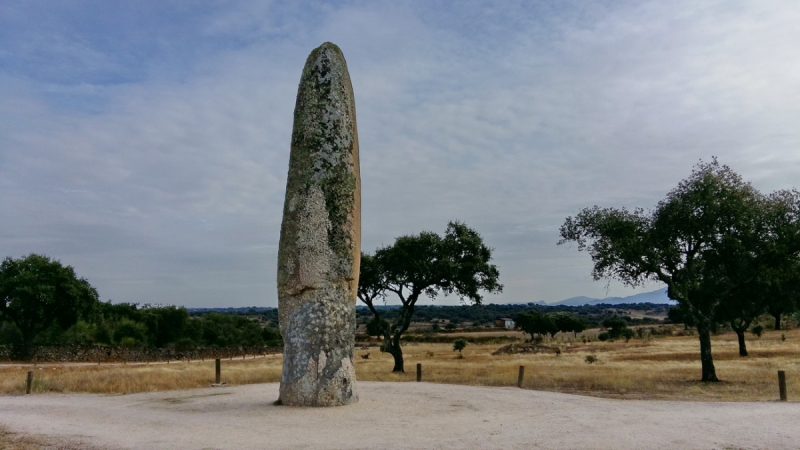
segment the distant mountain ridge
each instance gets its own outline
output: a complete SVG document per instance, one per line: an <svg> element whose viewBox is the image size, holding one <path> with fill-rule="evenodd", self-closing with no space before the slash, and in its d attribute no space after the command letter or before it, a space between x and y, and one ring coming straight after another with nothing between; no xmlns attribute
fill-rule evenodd
<svg viewBox="0 0 800 450"><path fill-rule="evenodd" d="M642 303L665 304L675 305L677 302L669 298L667 294L667 287L650 292L642 293L624 297L608 297L601 299L592 298L584 296L574 297L552 303L545 303L549 306L581 306L586 305L609 304L613 305ZM543 303L536 302L540 304L545 304Z"/></svg>

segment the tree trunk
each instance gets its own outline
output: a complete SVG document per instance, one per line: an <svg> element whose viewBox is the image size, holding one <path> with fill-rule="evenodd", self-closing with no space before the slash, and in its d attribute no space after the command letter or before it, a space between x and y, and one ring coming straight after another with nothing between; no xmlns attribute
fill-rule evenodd
<svg viewBox="0 0 800 450"><path fill-rule="evenodd" d="M713 362L711 348L710 327L704 326L698 324L697 328L700 342L700 348L702 368L702 376L701 381L706 382L718 382L719 380L716 375L715 368Z"/></svg>
<svg viewBox="0 0 800 450"><path fill-rule="evenodd" d="M744 357L748 356L748 353L746 347L745 339L745 335L744 334L745 330L741 329L733 329L736 333L738 338L739 348L739 356Z"/></svg>
<svg viewBox="0 0 800 450"><path fill-rule="evenodd" d="M730 322L731 327L736 333L738 338L739 350L739 354L742 358L748 356L745 340L745 333L753 320L731 319Z"/></svg>
<svg viewBox="0 0 800 450"><path fill-rule="evenodd" d="M781 313L776 313L778 314L773 314L773 315L775 319L775 325L774 329L777 330L781 330Z"/></svg>
<svg viewBox="0 0 800 450"><path fill-rule="evenodd" d="M404 361L401 347L400 346L400 337L399 335L395 337L385 337L384 346L385 351L389 353L393 356L394 360L394 365L393 372L404 372Z"/></svg>
<svg viewBox="0 0 800 450"><path fill-rule="evenodd" d="M394 365L393 372L404 372L404 361L402 351L399 345L392 347L391 353L394 359Z"/></svg>

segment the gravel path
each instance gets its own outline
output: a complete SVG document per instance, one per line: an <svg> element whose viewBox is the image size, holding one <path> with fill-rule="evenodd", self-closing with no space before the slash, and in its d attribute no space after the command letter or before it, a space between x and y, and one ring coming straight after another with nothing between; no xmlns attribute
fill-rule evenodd
<svg viewBox="0 0 800 450"><path fill-rule="evenodd" d="M800 448L800 403L727 403L613 400L528 390L419 383L390 383L362 382L358 384L361 400L358 404L333 408L297 408L272 405L278 394L277 383L125 395L37 395L0 397L0 423L14 432L52 437L61 442L114 449L197 449L248 448L415 449L483 448L524 449L536 448L601 449L634 448L639 449Z"/></svg>

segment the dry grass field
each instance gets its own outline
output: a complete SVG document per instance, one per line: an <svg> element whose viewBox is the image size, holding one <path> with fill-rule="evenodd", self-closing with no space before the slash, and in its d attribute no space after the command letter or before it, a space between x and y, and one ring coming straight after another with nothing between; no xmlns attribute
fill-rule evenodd
<svg viewBox="0 0 800 450"><path fill-rule="evenodd" d="M777 370L786 370L790 402L800 400L800 330L766 332L760 339L748 335L749 358L739 358L736 337L732 332L713 337L714 358L720 383L700 383L699 345L696 336L665 337L640 340L606 342L557 339L546 344L559 347L563 353L492 355L502 344L468 345L460 359L450 344L409 344L404 346L407 373L391 373L392 358L375 348L356 350L356 364L359 381L415 381L415 365L422 363L424 381L442 383L493 386L516 386L519 365L525 365L524 388L616 398L722 401L768 401L778 399ZM213 360L143 365L77 365L35 367L33 393L59 393L76 392L120 394L139 392L206 387L214 380ZM281 366L280 354L254 359L222 360L222 380L230 385L273 382L279 381ZM1 367L0 372L0 394L23 394L27 367ZM597 361L591 364L584 362L588 355L596 355ZM368 360L360 357L369 353Z"/></svg>

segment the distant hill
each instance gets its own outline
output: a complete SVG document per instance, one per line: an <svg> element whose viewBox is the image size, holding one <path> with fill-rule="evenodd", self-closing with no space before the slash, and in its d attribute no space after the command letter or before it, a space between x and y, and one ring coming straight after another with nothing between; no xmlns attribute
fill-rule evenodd
<svg viewBox="0 0 800 450"><path fill-rule="evenodd" d="M548 304L548 306L580 306L587 305L608 304L612 305L641 303L664 304L674 305L676 302L667 296L667 288L663 288L650 292L637 294L625 297L608 297L601 299L592 298L584 296L575 297Z"/></svg>

